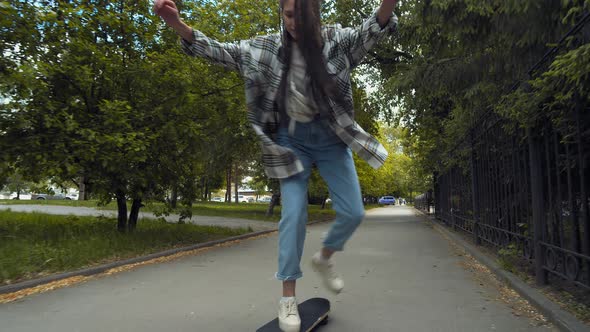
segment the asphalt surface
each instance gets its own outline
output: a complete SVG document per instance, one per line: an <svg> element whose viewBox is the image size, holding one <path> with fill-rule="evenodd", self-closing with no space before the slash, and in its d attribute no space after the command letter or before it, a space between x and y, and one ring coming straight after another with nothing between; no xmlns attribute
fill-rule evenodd
<svg viewBox="0 0 590 332"><path fill-rule="evenodd" d="M320 281L308 265L310 256L320 248L322 235L328 230L329 222L309 226L303 262L304 277L298 282L297 293L299 301L318 296L327 297L333 303L329 323L316 331L323 332L406 331L555 331L551 326L535 326L533 319L514 313L515 309L499 299L499 289L484 282L465 266L466 257L457 253L451 244L409 207L387 207L369 211L365 220L348 244L344 252L335 256L335 268L345 279L345 290L337 296L331 295L322 288ZM277 233L269 236L248 240L163 263L143 266L129 271L94 279L84 283L24 298L15 302L0 305L0 331L167 331L253 331L275 317L281 286L273 277L276 267Z"/></svg>

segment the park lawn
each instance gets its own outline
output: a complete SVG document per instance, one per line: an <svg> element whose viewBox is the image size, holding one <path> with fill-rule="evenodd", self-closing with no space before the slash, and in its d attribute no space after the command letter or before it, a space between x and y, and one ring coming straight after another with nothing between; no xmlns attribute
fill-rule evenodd
<svg viewBox="0 0 590 332"><path fill-rule="evenodd" d="M221 203L209 202L205 203L199 202L192 207L193 215L214 216L221 216L241 218L257 220L278 222L280 220L281 210L281 206L275 206L273 216L267 217L266 212L268 207L268 203ZM334 218L335 212L328 206L322 210L320 205L308 205L308 220L313 221L324 220Z"/></svg>
<svg viewBox="0 0 590 332"><path fill-rule="evenodd" d="M141 219L134 233L121 233L116 230L116 219L100 217L61 216L36 213L22 213L7 211L0 211L0 285L8 284L56 273L69 271L157 252L167 249L186 246L235 236L250 232L252 229L232 229L214 226L199 226L191 224L173 224L160 221Z"/></svg>
<svg viewBox="0 0 590 332"><path fill-rule="evenodd" d="M117 208L116 202L111 202L104 206L99 206L99 202L96 200L78 201L80 200L8 200L0 200L0 207L3 205L50 205L61 206L84 207L111 210L116 210Z"/></svg>
<svg viewBox="0 0 590 332"><path fill-rule="evenodd" d="M116 231L116 220L112 218L98 217L49 215L40 213L25 213L0 210L0 285L13 283L61 272L65 272L105 263L144 255L168 249L216 240L248 233L252 229L233 229L211 226L199 226L191 224L175 224L149 219L141 219L135 232L124 234ZM277 222L280 218L280 206L275 207L274 216L266 217L267 204L247 203L207 203L196 203L193 207L193 215L223 216ZM9 204L26 204L98 207L97 201L10 201L3 201ZM322 210L320 206L310 205L308 209L310 221L328 220L334 218L335 212L329 207ZM162 207L162 203L148 203L143 211L154 211ZM376 206L366 206L367 211Z"/></svg>
<svg viewBox="0 0 590 332"><path fill-rule="evenodd" d="M281 206L276 206L274 210L274 215L270 217L266 217L267 203L235 203L213 202L195 202L192 207L192 212L193 216L213 216L239 218L266 221L278 221L280 217ZM39 205L53 205L62 206L85 207L110 210L117 210L116 202L111 202L105 206L99 206L99 202L95 200L84 201L68 200L0 200L0 209L2 204ZM309 220L324 220L335 216L334 211L328 206L324 209L317 205L308 205ZM142 212L158 212L164 210L164 204L160 202L146 202L144 207L140 208ZM178 213L183 208L179 206L179 208L170 213ZM130 208L130 202L127 207Z"/></svg>

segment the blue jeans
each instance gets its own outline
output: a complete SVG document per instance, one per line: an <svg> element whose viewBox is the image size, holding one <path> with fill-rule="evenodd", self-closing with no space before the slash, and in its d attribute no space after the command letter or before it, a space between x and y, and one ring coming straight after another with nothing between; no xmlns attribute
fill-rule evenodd
<svg viewBox="0 0 590 332"><path fill-rule="evenodd" d="M316 164L322 177L327 183L336 217L323 243L324 247L337 251L342 251L345 242L349 239L363 219L365 213L362 200L360 187L351 151L331 129L326 123L320 120L315 120L309 123L297 123L293 134L290 136L286 127L279 130L277 141L280 145L291 148L301 160L304 166L304 172L280 181L282 208L282 214L279 226L279 247L277 280L295 280L301 277L300 261L302 257L306 232L308 197L308 182L312 169L312 163Z"/></svg>

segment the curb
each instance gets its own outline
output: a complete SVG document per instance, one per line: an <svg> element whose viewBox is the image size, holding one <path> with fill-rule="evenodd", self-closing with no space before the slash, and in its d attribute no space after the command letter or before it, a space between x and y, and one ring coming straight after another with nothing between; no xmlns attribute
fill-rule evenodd
<svg viewBox="0 0 590 332"><path fill-rule="evenodd" d="M526 299L562 331L567 332L590 332L590 327L584 323L552 301L536 289L527 284L514 274L501 268L494 260L481 252L476 247L465 240L459 235L447 229L443 226L433 217L425 214L417 209L413 209L432 222L434 228L446 235L453 241L461 246L478 261L487 267L497 276L503 281L510 285L516 292Z"/></svg>
<svg viewBox="0 0 590 332"><path fill-rule="evenodd" d="M0 286L0 294L7 294L49 283L77 276L90 276L102 273L108 270L126 265L134 264L143 262L158 258L172 255L183 252L209 247L228 242L246 239L279 231L276 229L270 230L265 230L213 241L198 244L184 247L167 250L160 252L147 255L109 263L102 265L74 271L51 275L46 277L21 282L4 286ZM308 222L309 225L330 221L331 219L319 220Z"/></svg>

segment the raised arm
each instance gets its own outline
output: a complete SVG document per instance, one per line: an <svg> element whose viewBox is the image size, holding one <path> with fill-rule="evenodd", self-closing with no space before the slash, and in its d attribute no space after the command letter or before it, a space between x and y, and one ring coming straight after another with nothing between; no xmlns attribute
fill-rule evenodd
<svg viewBox="0 0 590 332"><path fill-rule="evenodd" d="M236 70L240 71L240 58L241 52L240 45L233 43L221 43L204 35L199 31L194 29L181 20L178 10L173 0L156 0L154 4L154 12L159 16L181 36L183 51L189 55L202 57L207 59L214 63L222 65L230 69Z"/></svg>
<svg viewBox="0 0 590 332"><path fill-rule="evenodd" d="M352 67L358 66L368 52L384 35L392 33L397 27L398 18L392 13L398 0L382 0L381 6L368 18L359 26L355 28L348 28L342 29L340 33L341 45L347 53Z"/></svg>

